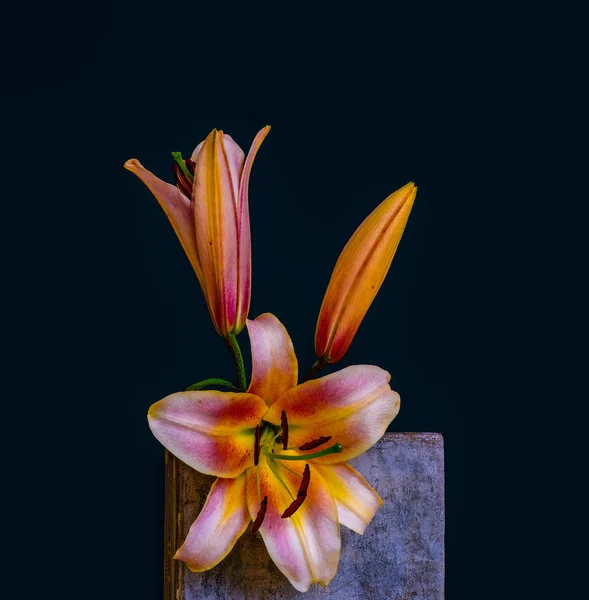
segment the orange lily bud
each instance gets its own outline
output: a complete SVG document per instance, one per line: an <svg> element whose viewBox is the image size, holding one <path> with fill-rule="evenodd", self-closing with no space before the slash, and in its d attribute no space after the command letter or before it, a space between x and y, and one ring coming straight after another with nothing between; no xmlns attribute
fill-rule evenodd
<svg viewBox="0 0 589 600"><path fill-rule="evenodd" d="M248 194L249 178L255 155L271 127L267 126L257 134L247 157L231 137L214 129L206 139L197 146L189 160L183 161L179 153L174 153L176 162L174 166L176 186L166 183L147 170L135 158L126 162L124 167L137 175L153 193L169 219L195 272L202 289L216 330L225 338L238 334L244 327L249 312L251 281L251 251Z"/></svg>
<svg viewBox="0 0 589 600"><path fill-rule="evenodd" d="M385 199L362 223L351 237L338 258L325 295L318 318L315 335L315 350L323 363L334 363L341 359L348 349L364 317L382 284L391 264L404 230L415 199L417 188L413 183L408 183Z"/></svg>

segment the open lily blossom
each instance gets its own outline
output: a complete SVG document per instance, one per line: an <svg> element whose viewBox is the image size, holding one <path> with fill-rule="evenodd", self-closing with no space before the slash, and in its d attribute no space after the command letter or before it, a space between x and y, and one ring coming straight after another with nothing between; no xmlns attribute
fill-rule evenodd
<svg viewBox="0 0 589 600"><path fill-rule="evenodd" d="M340 524L362 534L382 503L378 494L347 462L370 448L380 439L399 410L400 396L389 387L390 375L376 366L358 365L298 385L298 366L290 336L276 317L267 313L247 323L252 353L252 378L247 392L191 391L175 393L152 405L148 414L149 425L156 438L174 455L198 471L217 477L201 512L175 557L185 562L191 570L199 572L212 568L228 554L252 521L252 531L259 531L272 559L297 590L304 592L315 582L326 586L336 574L340 556Z"/></svg>
<svg viewBox="0 0 589 600"><path fill-rule="evenodd" d="M403 233L416 196L417 188L413 183L408 183L385 199L361 224L352 236L342 251L336 263L319 313L315 335L315 349L320 363L334 363L340 360L347 351L364 317L381 286L389 269Z"/></svg>
<svg viewBox="0 0 589 600"><path fill-rule="evenodd" d="M243 329L249 311L251 283L251 250L248 196L249 178L256 153L270 129L268 125L256 135L247 157L230 136L214 129L197 147L188 160L182 160L180 153L174 153L176 162L174 169L176 185L164 182L142 166L137 159L129 159L124 166L139 177L156 198L167 216L198 278L215 328L222 337L235 336Z"/></svg>

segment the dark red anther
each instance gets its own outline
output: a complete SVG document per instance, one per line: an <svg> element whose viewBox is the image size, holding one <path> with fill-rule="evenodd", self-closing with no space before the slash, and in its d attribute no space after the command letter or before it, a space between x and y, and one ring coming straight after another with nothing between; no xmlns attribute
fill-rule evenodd
<svg viewBox="0 0 589 600"><path fill-rule="evenodd" d="M285 411L283 410L281 414L282 441L283 449L286 450L288 446L288 423Z"/></svg>
<svg viewBox="0 0 589 600"><path fill-rule="evenodd" d="M299 446L298 450L310 450L316 448L330 440L332 436L323 436Z"/></svg>
<svg viewBox="0 0 589 600"><path fill-rule="evenodd" d="M305 498L306 496L310 481L310 469L308 464L306 464L303 475L298 494L296 495L304 494Z"/></svg>
<svg viewBox="0 0 589 600"><path fill-rule="evenodd" d="M308 464L306 464L299 490L297 494L297 498L288 506L281 516L281 518L289 518L295 513L305 500L310 481L310 469Z"/></svg>
<svg viewBox="0 0 589 600"><path fill-rule="evenodd" d="M251 532L256 533L259 529L264 519L266 513L268 501L268 497L266 495L262 501L261 501L259 510L255 520L253 524Z"/></svg>
<svg viewBox="0 0 589 600"><path fill-rule="evenodd" d="M304 496L302 497L297 496L297 497L282 514L280 518L288 518L292 516L298 509L302 504L305 498Z"/></svg>
<svg viewBox="0 0 589 600"><path fill-rule="evenodd" d="M191 175L194 177L195 168L196 162L190 159L187 159L184 161L187 168Z"/></svg>
<svg viewBox="0 0 589 600"><path fill-rule="evenodd" d="M254 465L257 466L259 462L261 447L260 443L261 439L261 431L259 423L255 428L254 451Z"/></svg>
<svg viewBox="0 0 589 600"><path fill-rule="evenodd" d="M192 192L192 182L190 182L186 176L182 171L178 164L174 163L172 166L176 180L176 185L179 190L186 196L190 199Z"/></svg>

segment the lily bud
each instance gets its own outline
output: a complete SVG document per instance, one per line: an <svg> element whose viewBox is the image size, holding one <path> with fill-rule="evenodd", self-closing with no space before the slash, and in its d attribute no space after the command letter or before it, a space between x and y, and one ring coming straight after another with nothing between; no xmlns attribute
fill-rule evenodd
<svg viewBox="0 0 589 600"><path fill-rule="evenodd" d="M256 153L271 128L267 126L256 135L247 157L231 137L214 129L206 139L197 146L189 160L182 161L179 153L174 153L176 185L166 183L144 168L137 159L129 159L124 166L139 177L151 191L168 217L195 272L204 294L213 323L218 333L225 338L238 334L244 327L249 310L251 287L251 246L248 195L249 176Z"/></svg>
<svg viewBox="0 0 589 600"><path fill-rule="evenodd" d="M385 199L362 223L351 237L338 258L325 295L318 318L315 335L315 350L322 363L334 363L340 360L348 349L364 317L382 284L390 266L404 230L416 196L417 189L413 183L408 183Z"/></svg>

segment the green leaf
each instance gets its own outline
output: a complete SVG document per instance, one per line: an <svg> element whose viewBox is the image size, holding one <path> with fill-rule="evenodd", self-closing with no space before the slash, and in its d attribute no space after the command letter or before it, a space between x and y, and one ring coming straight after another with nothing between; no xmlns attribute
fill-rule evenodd
<svg viewBox="0 0 589 600"><path fill-rule="evenodd" d="M214 385L218 385L228 387L232 389L237 389L232 383L223 379L217 378L209 378L193 384L186 388L186 391L191 391L200 390L207 386Z"/></svg>

